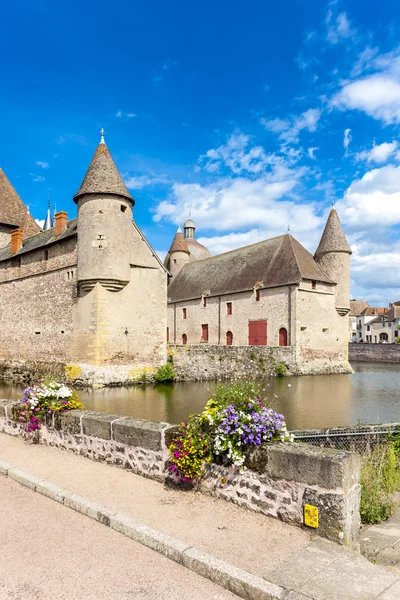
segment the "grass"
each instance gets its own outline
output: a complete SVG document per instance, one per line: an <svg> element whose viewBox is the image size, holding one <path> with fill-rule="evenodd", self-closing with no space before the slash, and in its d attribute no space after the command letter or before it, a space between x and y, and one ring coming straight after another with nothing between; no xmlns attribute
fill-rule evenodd
<svg viewBox="0 0 400 600"><path fill-rule="evenodd" d="M396 499L396 494L400 489L400 439L384 444L378 445L364 457L361 470L361 502L360 507L361 521L364 523L378 523L387 519L392 515L399 503Z"/></svg>

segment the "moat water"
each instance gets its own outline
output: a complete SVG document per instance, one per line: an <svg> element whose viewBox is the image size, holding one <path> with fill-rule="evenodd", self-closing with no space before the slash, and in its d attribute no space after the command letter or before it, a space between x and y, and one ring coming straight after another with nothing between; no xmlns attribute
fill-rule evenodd
<svg viewBox="0 0 400 600"><path fill-rule="evenodd" d="M264 393L268 405L285 415L289 429L316 428L351 425L362 423L400 422L400 365L364 363L353 363L354 375L309 376L266 379L263 383ZM189 414L200 412L209 398L214 385L210 382L188 383L164 384L153 386L138 386L130 388L109 388L80 391L80 397L88 409L116 414L172 423L177 423L185 419ZM0 384L0 397L14 399L20 398L23 387Z"/></svg>

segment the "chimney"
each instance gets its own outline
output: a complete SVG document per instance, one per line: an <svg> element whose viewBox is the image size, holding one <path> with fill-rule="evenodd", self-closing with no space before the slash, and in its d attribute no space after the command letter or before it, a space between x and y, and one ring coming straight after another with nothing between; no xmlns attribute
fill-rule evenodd
<svg viewBox="0 0 400 600"><path fill-rule="evenodd" d="M19 251L19 250L22 246L23 240L23 229L19 228L12 231L11 232L11 254L14 254Z"/></svg>
<svg viewBox="0 0 400 600"><path fill-rule="evenodd" d="M59 211L54 215L55 221L55 235L59 235L65 231L67 224L67 217L68 213L64 211Z"/></svg>

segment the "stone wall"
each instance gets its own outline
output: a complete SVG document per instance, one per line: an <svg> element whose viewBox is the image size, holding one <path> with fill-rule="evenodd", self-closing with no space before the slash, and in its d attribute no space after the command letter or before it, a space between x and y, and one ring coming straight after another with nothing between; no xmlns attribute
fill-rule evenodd
<svg viewBox="0 0 400 600"><path fill-rule="evenodd" d="M299 444L275 444L263 444L249 453L246 460L246 469L242 472L236 467L225 467L212 464L206 467L205 473L199 487L200 491L226 500L253 511L277 518L292 525L304 526L304 505L310 504L319 510L319 524L315 532L331 540L354 548L358 547L360 521L359 507L360 493L359 480L360 460L357 454ZM92 459L121 467L144 476L173 483L173 479L167 468L168 448L176 427L166 423L160 423L88 411L73 411L59 415L53 415L35 435L37 442L67 449ZM15 403L0 399L0 432L25 436L23 426L15 420L14 411Z"/></svg>
<svg viewBox="0 0 400 600"><path fill-rule="evenodd" d="M400 344L383 344L349 343L349 362L373 362L396 363L400 363Z"/></svg>
<svg viewBox="0 0 400 600"><path fill-rule="evenodd" d="M76 239L72 238L58 244L54 244L48 247L49 257L44 259L44 249L21 255L21 267L13 259L3 262L0 266L0 356L4 358L61 361L68 358L69 342L72 331L72 313L76 298L76 254L75 249Z"/></svg>
<svg viewBox="0 0 400 600"><path fill-rule="evenodd" d="M352 372L347 362L324 360L307 363L299 362L296 348L292 346L285 347L259 346L224 346L205 344L198 345L169 345L169 353L172 358L176 375L178 380L211 380L236 379L248 377L257 378L275 376L275 367L282 362L286 366L288 375L316 374L346 373Z"/></svg>

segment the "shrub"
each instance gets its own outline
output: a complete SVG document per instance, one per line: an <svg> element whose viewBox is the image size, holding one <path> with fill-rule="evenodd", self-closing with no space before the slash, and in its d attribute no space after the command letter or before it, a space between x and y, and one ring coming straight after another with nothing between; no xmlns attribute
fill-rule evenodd
<svg viewBox="0 0 400 600"><path fill-rule="evenodd" d="M158 383L167 382L171 382L174 380L175 376L175 372L173 367L171 363L167 362L166 364L159 367L156 372L154 376L155 381Z"/></svg>
<svg viewBox="0 0 400 600"><path fill-rule="evenodd" d="M396 507L394 499L394 493L400 489L400 459L399 444L397 440L396 442L383 445L377 446L367 455L363 459L361 471L361 500L360 507L361 519L363 523L378 523L389 518L393 513Z"/></svg>
<svg viewBox="0 0 400 600"><path fill-rule="evenodd" d="M292 441L292 436L288 433L283 415L277 413L263 404L258 393L258 387L253 383L242 382L231 385L221 384L216 386L201 415L191 415L187 422L181 424L173 442L170 447L170 467L172 472L180 476L183 481L191 481L200 477L202 467L204 463L213 460L226 465L235 465L243 468L246 448L257 446L264 442L276 441Z"/></svg>
<svg viewBox="0 0 400 600"><path fill-rule="evenodd" d="M27 432L31 433L39 429L41 423L45 418L47 414L60 413L76 409L83 409L84 405L79 400L79 396L69 388L63 384L47 380L41 385L25 388L23 397L15 410L17 419L24 424Z"/></svg>
<svg viewBox="0 0 400 600"><path fill-rule="evenodd" d="M286 376L287 372L287 370L286 366L284 362L281 362L276 365L274 370L276 375L279 377L282 377Z"/></svg>

